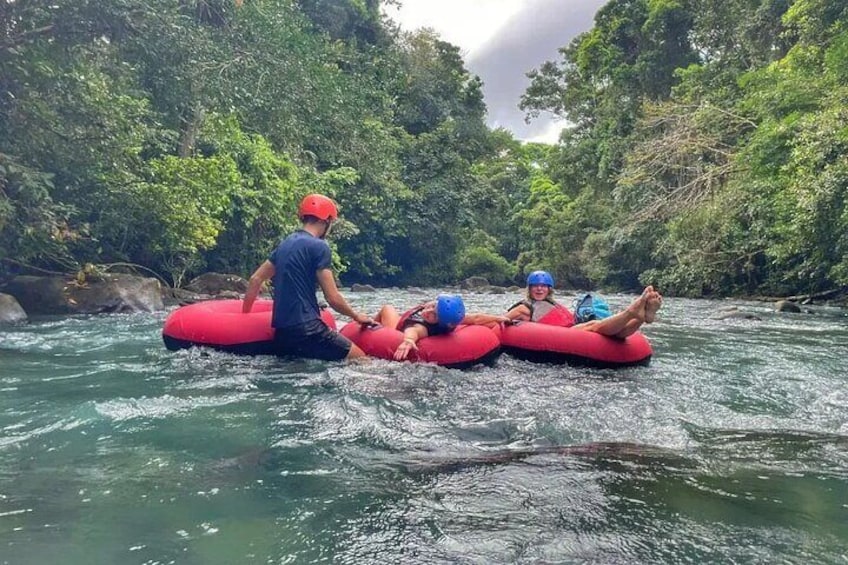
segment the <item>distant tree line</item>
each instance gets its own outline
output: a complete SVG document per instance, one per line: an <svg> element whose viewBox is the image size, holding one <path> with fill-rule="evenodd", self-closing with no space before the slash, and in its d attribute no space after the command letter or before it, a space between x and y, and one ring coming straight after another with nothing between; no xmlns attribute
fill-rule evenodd
<svg viewBox="0 0 848 565"><path fill-rule="evenodd" d="M561 58L529 71L532 81L520 104L530 115L551 112L570 122L558 145L522 144L505 131L487 129L481 81L466 70L458 49L427 30L406 34L381 15L380 0L0 0L0 278L23 272L77 272L86 265L134 264L159 273L175 286L204 270L249 274L281 236L296 228L295 205L308 192L326 192L339 202L344 219L333 234L337 265L345 282L431 285L480 274L499 284L520 280L530 269L545 268L573 287L631 288L651 282L672 295L815 292L848 285L848 105L848 2L827 0L612 0L597 13L594 27L561 49Z"/></svg>

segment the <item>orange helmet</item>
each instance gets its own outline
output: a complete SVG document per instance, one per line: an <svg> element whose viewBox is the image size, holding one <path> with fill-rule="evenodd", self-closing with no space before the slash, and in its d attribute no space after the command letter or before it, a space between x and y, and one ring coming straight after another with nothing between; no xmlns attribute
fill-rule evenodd
<svg viewBox="0 0 848 565"><path fill-rule="evenodd" d="M303 199L298 210L298 215L301 220L306 216L312 216L325 221L329 219L334 220L338 218L338 210L336 204L329 198L320 194L310 194Z"/></svg>

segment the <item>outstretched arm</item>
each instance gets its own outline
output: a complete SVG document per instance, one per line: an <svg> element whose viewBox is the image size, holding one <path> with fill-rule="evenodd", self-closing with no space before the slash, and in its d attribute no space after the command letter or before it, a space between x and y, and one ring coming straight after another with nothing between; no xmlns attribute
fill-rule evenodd
<svg viewBox="0 0 848 565"><path fill-rule="evenodd" d="M482 313L468 313L463 319L461 323L469 325L483 325L492 327L500 323L510 322L512 319L504 315L497 315Z"/></svg>
<svg viewBox="0 0 848 565"><path fill-rule="evenodd" d="M529 321L531 318L531 312L529 307L523 304L519 304L509 310L506 314L507 318L513 321Z"/></svg>
<svg viewBox="0 0 848 565"><path fill-rule="evenodd" d="M411 350L418 349L417 344L418 340L428 336L429 333L426 327L420 324L415 324L403 330L404 339L394 353L394 359L400 361L407 358Z"/></svg>
<svg viewBox="0 0 848 565"><path fill-rule="evenodd" d="M522 304L520 304L511 309L504 315L495 315L483 313L470 313L465 316L461 323L471 325L485 325L489 327L493 327L499 323L509 323L518 320L528 320L530 317L530 312L528 307Z"/></svg>
<svg viewBox="0 0 848 565"><path fill-rule="evenodd" d="M274 265L270 261L266 260L256 270L250 277L249 284L243 302L242 313L249 313L256 298L261 290L263 283L273 277L275 273Z"/></svg>
<svg viewBox="0 0 848 565"><path fill-rule="evenodd" d="M338 289L331 270L329 269L322 269L317 272L317 279L325 299L330 306L337 312L351 318L356 322L362 324L369 324L374 323L373 319L366 314L358 313L351 307Z"/></svg>

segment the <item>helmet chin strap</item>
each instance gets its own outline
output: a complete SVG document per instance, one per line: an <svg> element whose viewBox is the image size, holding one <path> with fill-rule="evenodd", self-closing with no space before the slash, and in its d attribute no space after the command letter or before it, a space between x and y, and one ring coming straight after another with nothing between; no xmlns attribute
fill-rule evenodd
<svg viewBox="0 0 848 565"><path fill-rule="evenodd" d="M332 220L328 219L323 221L324 225L324 229L320 236L319 235L320 239L325 239L329 231L332 224Z"/></svg>

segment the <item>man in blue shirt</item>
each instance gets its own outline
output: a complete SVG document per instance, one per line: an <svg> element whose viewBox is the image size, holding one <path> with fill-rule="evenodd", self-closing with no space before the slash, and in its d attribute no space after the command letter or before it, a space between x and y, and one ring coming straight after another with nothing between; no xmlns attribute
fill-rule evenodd
<svg viewBox="0 0 848 565"><path fill-rule="evenodd" d="M337 288L331 268L331 252L325 238L338 214L337 207L331 199L319 194L305 196L301 203L298 214L304 226L283 240L251 276L243 304L243 312L248 314L266 279L273 279L274 300L272 325L275 329L275 350L278 355L304 357L331 360L353 359L366 356L362 350L339 333L329 329L321 319L316 294L316 284L321 287L325 299L334 310L362 324L374 323L369 316L354 311Z"/></svg>

